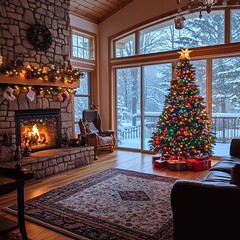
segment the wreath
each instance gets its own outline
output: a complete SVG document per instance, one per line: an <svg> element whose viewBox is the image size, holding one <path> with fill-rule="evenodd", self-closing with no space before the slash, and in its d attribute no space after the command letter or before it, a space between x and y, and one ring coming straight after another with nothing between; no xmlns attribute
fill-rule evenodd
<svg viewBox="0 0 240 240"><path fill-rule="evenodd" d="M46 26L39 24L35 24L27 30L27 37L29 41L34 47L36 49L41 51L45 51L50 48L50 47L52 43L52 38L51 33Z"/></svg>

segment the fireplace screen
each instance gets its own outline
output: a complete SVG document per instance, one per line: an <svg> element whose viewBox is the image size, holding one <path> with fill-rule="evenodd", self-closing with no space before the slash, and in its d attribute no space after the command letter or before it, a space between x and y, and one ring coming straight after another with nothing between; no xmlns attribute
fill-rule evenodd
<svg viewBox="0 0 240 240"><path fill-rule="evenodd" d="M16 139L17 145L21 145L22 149L27 146L30 147L32 151L37 151L51 148L55 148L60 146L60 111L57 109L51 109L49 110L36 110L18 111L15 113L16 119Z"/></svg>

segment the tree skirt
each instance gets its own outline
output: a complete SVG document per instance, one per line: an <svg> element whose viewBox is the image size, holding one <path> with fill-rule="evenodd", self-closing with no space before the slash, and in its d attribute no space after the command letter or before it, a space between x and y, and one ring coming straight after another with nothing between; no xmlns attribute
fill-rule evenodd
<svg viewBox="0 0 240 240"><path fill-rule="evenodd" d="M25 218L52 229L60 232L76 239L88 239L123 240L127 239L136 240L164 240L171 240L173 237L173 222L170 201L170 194L172 186L176 179L120 169L110 169L48 192L40 196L25 202ZM16 214L16 206L12 205L4 209L7 211Z"/></svg>

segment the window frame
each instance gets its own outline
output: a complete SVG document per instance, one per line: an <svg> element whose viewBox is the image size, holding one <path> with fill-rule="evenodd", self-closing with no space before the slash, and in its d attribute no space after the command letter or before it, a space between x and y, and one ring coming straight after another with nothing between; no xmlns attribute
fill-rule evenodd
<svg viewBox="0 0 240 240"><path fill-rule="evenodd" d="M87 32L87 31L75 28L71 28L70 35L70 57L76 61L83 61L87 63L95 63L96 59L96 35L93 33ZM74 35L88 39L90 44L88 51L89 51L89 60L88 58L84 58L73 56L73 35Z"/></svg>
<svg viewBox="0 0 240 240"><path fill-rule="evenodd" d="M91 104L92 100L92 73L89 71L84 71L86 75L87 74L88 75L87 79L88 83L88 89L86 94L79 94L75 93L74 97L73 108L72 107L73 111L73 117L74 127L74 131L78 133L80 132L80 128L78 132L76 129L77 129L76 126L78 126L79 122L79 119L75 119L75 114L76 116L75 109L75 98L78 97L84 98L88 99L88 103ZM81 83L80 85L79 89L81 87Z"/></svg>
<svg viewBox="0 0 240 240"><path fill-rule="evenodd" d="M148 28L159 25L165 22L172 21L174 26L174 20L176 17L176 13L171 12L159 17L156 21L156 19L142 25L138 24L140 25L133 27L129 30L122 32L111 37L110 36L111 50L111 61L117 60L123 60L127 58L142 57L150 55L159 54L164 54L165 52L156 52L154 53L140 54L139 44L140 42L140 32L143 31ZM131 56L119 57L116 56L116 42L129 36L135 34L135 55ZM230 42L231 35L230 37L231 31L230 33L231 17L231 10L238 9L240 9L240 7L238 6L232 6L226 7L228 8L216 6L213 10L220 11L224 11L225 24L224 25L225 30L224 43L219 45L211 45L214 47L223 45L228 44L234 44ZM207 48L210 46L202 46L204 47L199 46L201 47L191 48L192 49ZM167 53L173 51L177 51L175 50L170 50L166 52Z"/></svg>

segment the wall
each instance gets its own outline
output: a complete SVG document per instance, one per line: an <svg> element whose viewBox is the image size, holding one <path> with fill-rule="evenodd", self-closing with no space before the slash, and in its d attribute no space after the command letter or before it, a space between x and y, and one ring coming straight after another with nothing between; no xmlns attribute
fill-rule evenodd
<svg viewBox="0 0 240 240"><path fill-rule="evenodd" d="M161 1L157 0L135 0L127 5L109 18L102 22L99 26L99 52L100 56L99 67L99 76L100 80L99 87L100 97L101 115L103 119L104 128L108 128L114 126L114 106L112 106L112 90L111 88L112 84L110 76L109 63L109 37L132 27L139 24L157 17L167 12L173 11L177 11L177 7L176 0Z"/></svg>
<svg viewBox="0 0 240 240"><path fill-rule="evenodd" d="M69 53L69 11L68 11L70 0L14 0L16 1L6 0L0 4L0 47L2 56L8 61L15 61L18 55L23 54L24 56L24 63L28 63L49 66L53 64L56 65L60 65L67 64ZM27 30L33 25L38 23L46 26L51 33L52 37L52 43L49 49L45 51L36 50L27 38ZM45 39L40 32L39 40Z"/></svg>

